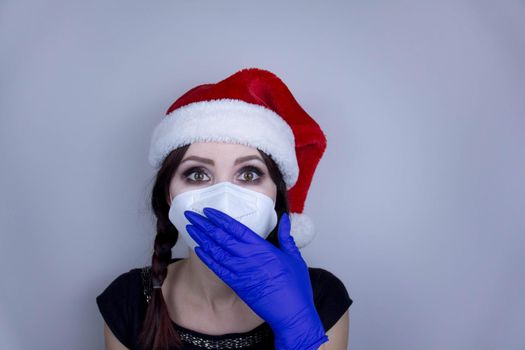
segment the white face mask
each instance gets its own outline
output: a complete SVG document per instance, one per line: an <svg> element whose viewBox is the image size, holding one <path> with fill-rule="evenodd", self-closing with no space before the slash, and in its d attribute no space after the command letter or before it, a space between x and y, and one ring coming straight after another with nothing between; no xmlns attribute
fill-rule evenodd
<svg viewBox="0 0 525 350"><path fill-rule="evenodd" d="M204 216L202 209L205 207L210 207L222 211L248 227L260 236L265 239L275 227L278 220L273 199L262 193L244 188L229 182L223 182L200 189L184 192L178 195L173 198L169 212L169 219L177 229L186 244L193 250L198 245L188 233L185 226L190 223L184 215L184 211L189 210L194 211Z"/></svg>

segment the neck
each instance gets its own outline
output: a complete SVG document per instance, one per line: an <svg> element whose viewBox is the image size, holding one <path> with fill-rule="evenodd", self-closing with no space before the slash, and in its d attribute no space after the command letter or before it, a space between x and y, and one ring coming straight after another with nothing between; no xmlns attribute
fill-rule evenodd
<svg viewBox="0 0 525 350"><path fill-rule="evenodd" d="M188 288L191 292L191 297L197 304L201 305L214 312L220 312L225 310L229 310L241 300L232 288L218 277L196 254L193 250L189 250L189 254L188 258L184 260L183 271L183 278Z"/></svg>

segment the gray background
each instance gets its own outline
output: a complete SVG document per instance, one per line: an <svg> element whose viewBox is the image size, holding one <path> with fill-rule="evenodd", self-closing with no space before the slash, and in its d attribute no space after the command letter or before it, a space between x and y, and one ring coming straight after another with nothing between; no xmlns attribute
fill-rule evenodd
<svg viewBox="0 0 525 350"><path fill-rule="evenodd" d="M313 217L320 232L312 244L301 250L308 264L330 270L344 282L355 303L351 306L350 349L525 349L525 235L525 135L525 3L521 1L337 1L298 2L240 1L5 1L0 2L0 231L0 349L103 349L102 320L94 299L118 274L149 263L154 228L148 200L154 173L147 161L150 134L172 101L194 85L221 80L241 68L254 66L271 70L283 79L305 109L318 121L328 137L328 146L311 186L305 211Z"/></svg>

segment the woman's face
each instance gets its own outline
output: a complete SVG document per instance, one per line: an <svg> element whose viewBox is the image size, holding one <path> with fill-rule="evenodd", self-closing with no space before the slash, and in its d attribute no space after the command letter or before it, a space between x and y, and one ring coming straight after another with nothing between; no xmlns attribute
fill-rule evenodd
<svg viewBox="0 0 525 350"><path fill-rule="evenodd" d="M198 142L190 145L185 154L178 168L171 179L169 189L170 194L169 205L174 197L184 192L199 189L226 181L264 194L276 201L277 188L271 177L264 161L257 149L252 147L239 144L212 142Z"/></svg>

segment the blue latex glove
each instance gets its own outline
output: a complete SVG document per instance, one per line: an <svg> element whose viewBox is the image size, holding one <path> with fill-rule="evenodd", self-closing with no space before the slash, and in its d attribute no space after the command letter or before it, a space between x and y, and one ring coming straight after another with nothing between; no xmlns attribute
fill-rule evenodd
<svg viewBox="0 0 525 350"><path fill-rule="evenodd" d="M273 331L275 340L275 348L281 350L317 350L328 338L314 304L312 289L308 269L290 233L290 223L288 215L284 213L279 223L278 236L281 250L258 235L246 226L225 213L212 208L203 208L204 216L192 211L185 211L184 215L193 224L186 226L188 233L198 244L195 251L202 261L220 278L234 290L249 307L269 324Z"/></svg>

